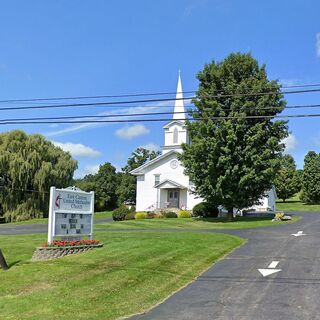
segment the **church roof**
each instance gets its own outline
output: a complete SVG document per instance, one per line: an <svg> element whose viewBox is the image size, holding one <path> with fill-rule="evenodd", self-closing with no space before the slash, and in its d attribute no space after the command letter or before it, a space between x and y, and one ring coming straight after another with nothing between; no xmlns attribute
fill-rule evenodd
<svg viewBox="0 0 320 320"><path fill-rule="evenodd" d="M178 124L184 126L186 125L184 121L178 120L173 120L169 122L163 126L164 129L168 128L173 125L176 124Z"/></svg>
<svg viewBox="0 0 320 320"><path fill-rule="evenodd" d="M144 173L144 169L157 162L173 154L179 154L181 153L175 150L172 150L166 153L162 154L148 162L137 168L131 171L130 174L135 175L145 174Z"/></svg>
<svg viewBox="0 0 320 320"><path fill-rule="evenodd" d="M185 189L188 188L174 181L169 179L166 179L153 187L158 188L174 188Z"/></svg>

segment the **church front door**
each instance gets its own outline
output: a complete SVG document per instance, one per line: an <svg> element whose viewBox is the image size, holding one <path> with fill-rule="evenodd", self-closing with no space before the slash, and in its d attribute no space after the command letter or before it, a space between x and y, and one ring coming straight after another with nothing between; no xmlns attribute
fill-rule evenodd
<svg viewBox="0 0 320 320"><path fill-rule="evenodd" d="M170 208L179 208L179 200L180 190L178 189L169 189L168 192L168 198L167 200L169 209Z"/></svg>

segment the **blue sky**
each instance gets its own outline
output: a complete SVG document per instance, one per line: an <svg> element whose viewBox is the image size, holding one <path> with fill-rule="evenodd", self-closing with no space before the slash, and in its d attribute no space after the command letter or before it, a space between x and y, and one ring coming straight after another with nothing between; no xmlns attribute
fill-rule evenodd
<svg viewBox="0 0 320 320"><path fill-rule="evenodd" d="M0 1L0 100L9 99L123 94L147 92L173 92L176 88L178 69L181 68L183 89L187 91L196 89L198 84L196 75L208 61L222 59L232 52L250 52L261 63L266 63L269 79L278 79L285 85L312 83L320 83L320 26L319 22L320 2L315 0L305 1L296 0L274 1L187 0L137 1L83 1L77 0L35 1ZM20 128L30 133L40 133L64 148L70 150L79 162L78 176L95 171L99 164L109 161L118 168L124 165L131 152L138 146L158 147L163 143L162 123L144 123L140 124L76 125L14 125L2 126L1 131L5 131ZM294 156L299 167L303 167L303 159L308 150L320 151L320 118L289 120L291 134L288 144L288 152ZM136 112L146 110L142 105L140 109L95 107L72 109L56 109L37 111L2 112L2 118L41 116L57 116ZM320 93L286 96L288 105L320 103ZM152 111L171 110L168 106L152 103ZM289 113L320 113L320 110L306 109Z"/></svg>

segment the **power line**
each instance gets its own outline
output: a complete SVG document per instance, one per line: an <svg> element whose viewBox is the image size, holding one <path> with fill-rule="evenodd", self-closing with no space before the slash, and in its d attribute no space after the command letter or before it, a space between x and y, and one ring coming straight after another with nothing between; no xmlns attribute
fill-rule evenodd
<svg viewBox="0 0 320 320"><path fill-rule="evenodd" d="M169 95L173 95L177 93L175 92L157 92L153 93L141 93L129 94L109 95L105 95L83 96L63 97L41 98L36 98L18 99L14 99L0 100L0 103L23 102L49 101L73 100L81 100L91 99L114 98L124 98L131 97L146 96ZM281 88L289 89L292 88L300 88L315 87L319 87L320 83L316 84L303 84L299 85L281 86L281 82L280 84ZM187 94L195 93L198 91L194 90L190 90L192 91L183 91L180 93Z"/></svg>
<svg viewBox="0 0 320 320"><path fill-rule="evenodd" d="M155 119L136 119L114 120L82 120L68 121L66 120L60 121L14 121L0 122L0 125L23 124L80 124L97 123L95 124L104 123L121 123L144 122L165 122L172 121L172 118L159 118ZM209 117L203 118L187 119L187 120L193 121L194 120L224 120L247 119L259 119L288 118L303 118L316 117L320 117L320 114L300 114L296 115L268 115L236 116L225 116ZM186 119L176 119L174 120L181 121L185 121Z"/></svg>
<svg viewBox="0 0 320 320"><path fill-rule="evenodd" d="M44 109L63 108L95 106L101 106L105 107L109 106L114 107L125 107L123 105L139 103L162 102L167 102L171 101L197 99L224 98L237 97L256 96L273 95L296 94L305 93L309 93L320 92L320 89L308 89L304 90L284 91L277 92L273 91L265 92L254 92L246 93L228 94L224 94L201 96L195 96L179 98L173 98L151 99L137 100L105 102L87 103L62 104L52 105L29 106L7 107L1 107L0 111L22 110L33 109ZM169 107L167 106L156 106L159 107Z"/></svg>
<svg viewBox="0 0 320 320"><path fill-rule="evenodd" d="M96 119L126 117L147 116L164 115L183 114L187 114L198 113L198 110L188 110L190 111L170 112L152 112L144 113L122 114L117 114L95 115L83 115L69 116L47 117L43 117L21 118L16 118L0 119L0 125L1 122L22 121L45 120L52 120L75 119L87 119L91 118ZM230 108L221 108L222 110L239 111L256 111L271 110L276 108L274 107L264 107L256 109L256 108L249 107L242 110L233 110ZM297 105L287 106L283 109L309 108L316 108L320 107L320 104L316 104L312 105Z"/></svg>

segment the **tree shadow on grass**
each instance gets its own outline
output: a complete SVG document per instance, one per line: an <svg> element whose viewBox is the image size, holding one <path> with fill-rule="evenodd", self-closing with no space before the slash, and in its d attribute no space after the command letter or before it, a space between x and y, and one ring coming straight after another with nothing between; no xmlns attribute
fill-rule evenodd
<svg viewBox="0 0 320 320"><path fill-rule="evenodd" d="M232 221L228 221L227 218L202 218L198 220L203 221L215 223L225 223L244 222L250 222L267 221L271 221L272 219L272 217L237 217Z"/></svg>
<svg viewBox="0 0 320 320"><path fill-rule="evenodd" d="M8 264L9 269L15 265L21 262L21 260L19 260L9 263Z"/></svg>

